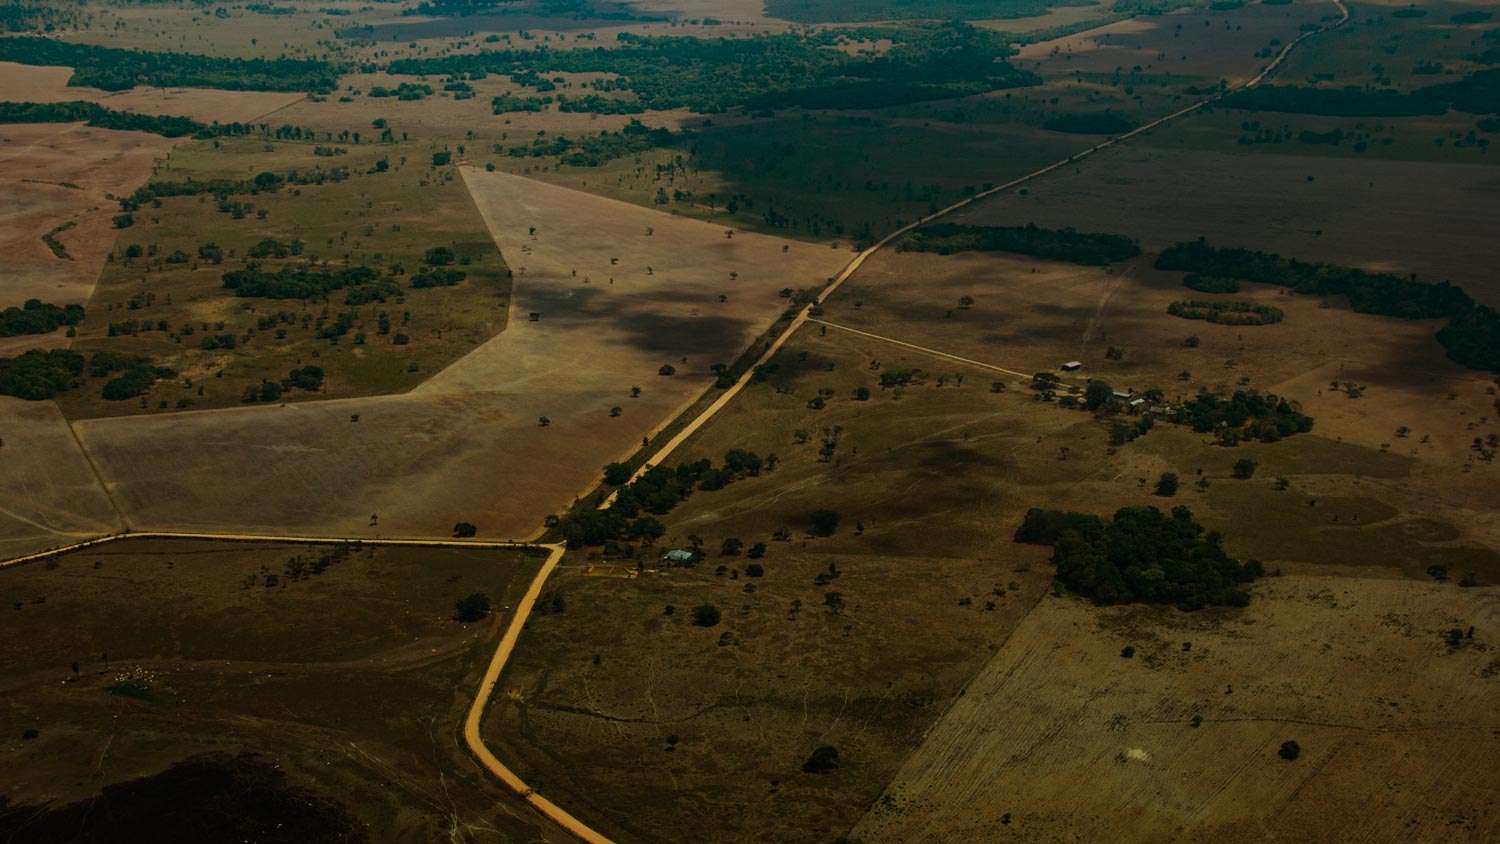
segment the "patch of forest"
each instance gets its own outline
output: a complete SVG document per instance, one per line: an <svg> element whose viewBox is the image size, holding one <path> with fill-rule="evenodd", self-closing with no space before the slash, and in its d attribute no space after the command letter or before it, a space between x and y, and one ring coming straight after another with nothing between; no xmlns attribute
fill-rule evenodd
<svg viewBox="0 0 1500 844"><path fill-rule="evenodd" d="M37 299L29 299L20 307L9 307L0 312L0 337L8 337L49 333L60 327L77 325L84 317L84 307L77 304L62 306L42 302Z"/></svg>
<svg viewBox="0 0 1500 844"><path fill-rule="evenodd" d="M1079 232L1070 228L1058 230L1041 228L1033 224L1017 227L982 226L951 223L940 223L917 229L900 240L897 245L898 251L930 252L947 255L965 251L1003 251L1080 264L1100 266L1140 255L1138 243L1126 237L1112 234Z"/></svg>
<svg viewBox="0 0 1500 844"><path fill-rule="evenodd" d="M111 91L125 90L140 85L167 87L218 88L233 90L332 92L337 86L340 69L330 63L308 59L245 59L123 49L65 42L49 38L23 36L0 38L0 60L30 65L73 67L74 73L67 83L71 86L90 86Z"/></svg>
<svg viewBox="0 0 1500 844"><path fill-rule="evenodd" d="M1280 285L1301 294L1346 297L1355 312L1409 319L1449 318L1449 324L1436 335L1451 359L1473 369L1500 371L1500 315L1487 306L1477 304L1463 289L1446 281L1431 283L1409 276L1381 273L1329 264L1304 262L1274 254L1239 248L1216 248L1201 239L1177 244L1161 252L1155 268Z"/></svg>
<svg viewBox="0 0 1500 844"><path fill-rule="evenodd" d="M1113 135L1122 134L1136 128L1137 122L1122 114L1106 110L1093 112L1060 113L1047 118L1042 124L1043 129L1067 133L1082 134Z"/></svg>
<svg viewBox="0 0 1500 844"><path fill-rule="evenodd" d="M202 137L248 134L251 128L244 124L207 125L182 116L148 115L113 110L88 101L71 101L51 103L8 102L0 102L0 124L83 122L92 127L117 130L151 132L171 139L191 135Z"/></svg>
<svg viewBox="0 0 1500 844"><path fill-rule="evenodd" d="M106 351L95 352L87 361L82 354L66 349L46 350L33 349L11 358L0 358L0 394L35 401L50 399L80 385L86 372L89 376L110 378L103 386L102 394L105 399L113 401L128 399L144 394L159 378L171 377L176 374L172 369L154 366L146 357Z"/></svg>
<svg viewBox="0 0 1500 844"><path fill-rule="evenodd" d="M1241 588L1264 574L1259 561L1241 562L1225 554L1219 534L1206 532L1187 507L1174 507L1169 516L1152 506L1120 508L1109 520L1090 514L1033 508L1028 511L1014 538L1017 542L1052 546L1057 584L1102 605L1133 603L1168 604L1190 611L1209 606L1246 606L1250 596Z"/></svg>
<svg viewBox="0 0 1500 844"><path fill-rule="evenodd" d="M1477 114L1500 113L1500 68L1476 71L1456 81L1426 86L1407 92L1392 88L1348 86L1340 88L1328 88L1294 85L1264 85L1236 91L1220 99L1219 105L1234 109L1348 117L1391 117L1441 115L1450 109Z"/></svg>
<svg viewBox="0 0 1500 844"><path fill-rule="evenodd" d="M648 109L688 108L700 113L716 113L735 108L758 110L798 107L818 109L869 108L967 95L1040 83L1040 78L1005 61L1014 51L1002 35L957 23L905 27L780 34L754 38L698 38L620 34L618 48L507 50L393 61L386 69L392 74L505 74L525 79L540 73L616 73L641 107ZM854 55L832 48L841 43L888 38L895 44L881 56ZM596 97L570 101L580 107L620 108L619 101Z"/></svg>

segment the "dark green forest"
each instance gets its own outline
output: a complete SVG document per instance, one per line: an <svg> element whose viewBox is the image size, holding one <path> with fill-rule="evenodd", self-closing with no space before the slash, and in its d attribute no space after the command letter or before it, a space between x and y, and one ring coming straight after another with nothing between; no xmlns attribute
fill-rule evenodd
<svg viewBox="0 0 1500 844"><path fill-rule="evenodd" d="M1340 88L1323 88L1293 85L1264 85L1236 91L1223 97L1218 103L1224 107L1245 110L1353 117L1441 115L1450 109L1477 114L1500 113L1500 67L1472 73L1457 81L1427 86L1408 92L1387 88L1347 86Z"/></svg>
<svg viewBox="0 0 1500 844"><path fill-rule="evenodd" d="M302 59L239 59L180 53L148 52L70 43L41 37L0 37L0 60L32 65L73 67L75 71L68 84L74 86L90 86L111 91L125 90L138 85L169 87L216 88L239 90L329 92L336 88L340 69L326 62Z"/></svg>
<svg viewBox="0 0 1500 844"><path fill-rule="evenodd" d="M51 333L59 327L77 325L84 317L84 309L82 305L73 304L58 306L35 299L26 300L22 307L9 307L0 312L0 337Z"/></svg>
<svg viewBox="0 0 1500 844"><path fill-rule="evenodd" d="M1250 596L1241 588L1264 574L1259 562L1253 560L1243 564L1224 553L1219 535L1206 532L1187 507L1175 507L1168 516L1154 506L1120 508L1108 522L1096 515L1034 508L1028 511L1014 538L1017 542L1053 546L1058 584L1101 605L1132 603L1171 604L1183 610L1196 610L1208 606L1246 606Z"/></svg>
<svg viewBox="0 0 1500 844"><path fill-rule="evenodd" d="M392 62L386 70L396 74L505 74L527 78L530 74L558 72L601 72L618 74L642 107L649 109L689 108L700 113L716 113L735 108L762 110L785 108L870 108L972 94L1039 83L1039 78L1004 61L1013 51L1001 35L960 24L948 24L844 32L789 33L749 39L640 36L622 32L616 49L509 50ZM882 56L856 56L828 48L844 40L890 37L896 44ZM586 99L571 101L617 110L616 100Z"/></svg>
<svg viewBox="0 0 1500 844"><path fill-rule="evenodd" d="M1140 250L1135 241L1120 235L1080 232L1070 229L1057 230L1040 228L1034 224L1018 227L999 227L941 223L917 229L898 242L899 251L931 252L946 255L964 251L1003 251L1086 265L1103 265L1140 255Z"/></svg>
<svg viewBox="0 0 1500 844"><path fill-rule="evenodd" d="M1449 318L1449 324L1436 335L1452 360L1471 368L1500 371L1500 314L1475 302L1461 288L1446 281L1431 283L1409 276L1372 272L1329 264L1304 262L1274 254L1238 248L1216 248L1201 240L1177 244L1163 251L1155 264L1156 268L1280 285L1301 294L1323 296L1345 296L1356 312L1410 319Z"/></svg>
<svg viewBox="0 0 1500 844"><path fill-rule="evenodd" d="M185 117L146 115L112 110L91 102L73 101L46 103L8 102L0 102L0 124L84 122L91 127L120 130L149 132L171 138L208 133L212 134L214 128Z"/></svg>

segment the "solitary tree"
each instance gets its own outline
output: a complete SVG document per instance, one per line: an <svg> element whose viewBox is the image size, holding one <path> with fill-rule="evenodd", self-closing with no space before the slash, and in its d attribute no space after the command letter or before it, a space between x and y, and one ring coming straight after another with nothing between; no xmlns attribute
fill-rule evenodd
<svg viewBox="0 0 1500 844"><path fill-rule="evenodd" d="M814 536L831 536L836 532L841 516L835 511L824 509L813 510L809 515L810 531Z"/></svg>
<svg viewBox="0 0 1500 844"><path fill-rule="evenodd" d="M472 623L483 619L490 614L490 598L484 593L476 592L456 602L456 620L465 623Z"/></svg>
<svg viewBox="0 0 1500 844"><path fill-rule="evenodd" d="M1174 496L1178 490L1179 482L1178 476L1175 473L1167 472L1162 474L1159 478L1155 488L1155 494L1159 496L1168 497Z"/></svg>
<svg viewBox="0 0 1500 844"><path fill-rule="evenodd" d="M693 624L702 627L711 627L715 626L720 622L721 616L720 610L716 606L706 603L696 607L693 611Z"/></svg>

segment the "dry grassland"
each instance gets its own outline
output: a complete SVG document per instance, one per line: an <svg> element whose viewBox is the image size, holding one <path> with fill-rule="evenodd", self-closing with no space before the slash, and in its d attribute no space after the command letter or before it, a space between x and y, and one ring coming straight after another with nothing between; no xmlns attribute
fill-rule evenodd
<svg viewBox="0 0 1500 844"><path fill-rule="evenodd" d="M1357 494L1382 499L1397 512L1439 519L1478 544L1500 549L1500 533L1493 524L1495 464L1476 461L1472 440L1500 432L1494 379L1448 362L1432 335L1440 325L1352 313L1345 305L1283 293L1279 288L1249 284L1238 294L1215 296L1182 288L1179 274L1151 270L1150 256L1105 270L998 253L947 256L891 252L876 257L826 305L825 320L1024 373L1056 369L1064 360L1084 361L1083 376L1104 379L1119 389L1162 389L1169 398L1189 398L1201 389L1256 388L1292 398L1316 419L1315 438L1345 445L1368 457L1344 456L1344 467L1326 466L1295 445L1300 437L1273 446L1253 445L1230 451L1210 445L1202 434L1172 440L1165 463L1131 456L1171 433L1158 429L1120 451L1132 479L1208 466L1225 476L1238 451L1261 457L1285 450L1287 455L1262 471L1290 476L1345 475L1341 479L1303 478L1320 495L1349 495L1354 475L1367 490ZM1284 322L1263 326L1229 326L1168 316L1170 302L1189 298L1246 301L1274 306L1285 313ZM1343 386L1352 382L1363 391L1352 399ZM1189 335L1199 339L1198 348L1183 347ZM964 295L975 301L967 310L958 304ZM1111 347L1123 353L1117 361L1107 356Z"/></svg>
<svg viewBox="0 0 1500 844"><path fill-rule="evenodd" d="M1015 61L1018 66L1052 75L1128 73L1138 65L1145 74L1200 78L1214 84L1222 78L1232 85L1247 80L1270 60L1255 54L1276 40L1283 45L1298 36L1301 24L1315 22L1334 9L1326 0L1308 0L1288 6L1271 6L1255 3L1230 11L1191 10L1173 14L1128 19L1058 39L1023 45Z"/></svg>
<svg viewBox="0 0 1500 844"><path fill-rule="evenodd" d="M0 571L7 634L0 646L5 703L0 708L0 791L13 805L60 804L91 797L112 783L154 774L185 757L207 752L256 752L285 771L291 781L343 806L367 826L373 841L536 841L550 838L545 823L474 765L459 737L459 725L513 604L527 586L540 558L520 551L362 547L330 561L331 546L129 540ZM480 623L462 624L452 618L455 600L479 590L491 596L494 613ZM146 688L124 692L109 688L127 673L146 676ZM295 556L303 562L300 577L288 566ZM29 728L39 734L27 742L18 739ZM310 573L322 558L327 568Z"/></svg>
<svg viewBox="0 0 1500 844"><path fill-rule="evenodd" d="M0 307L18 305L32 297L59 304L87 302L113 240L111 217L119 211L106 194L128 192L148 177L154 163L174 142L151 134L94 129L74 124L0 125L0 248L7 257L8 271L0 286ZM41 238L50 233L63 247L68 257L58 256Z"/></svg>
<svg viewBox="0 0 1500 844"><path fill-rule="evenodd" d="M1481 301L1500 306L1500 284L1492 270L1495 219L1500 219L1500 168L1474 165L1210 152L1128 146L1049 177L1026 193L1001 196L961 215L960 222L996 225L1037 225L1116 233L1138 238L1148 251L1203 235L1216 245L1249 247L1295 257L1453 281Z"/></svg>
<svg viewBox="0 0 1500 844"><path fill-rule="evenodd" d="M524 537L596 479L599 467L632 451L645 435L674 416L712 382L711 365L730 362L786 307L777 290L816 285L846 261L849 253L723 229L516 177L465 170L465 178L496 240L515 272L510 328L406 395L80 422L79 434L99 464L132 526L299 531L353 535L442 535L458 520L473 522L483 536ZM656 374L667 363L677 368L672 378Z"/></svg>
<svg viewBox="0 0 1500 844"><path fill-rule="evenodd" d="M123 527L57 407L52 402L31 402L0 396L0 464L3 468L4 495L0 499L0 556L7 558L116 531Z"/></svg>
<svg viewBox="0 0 1500 844"><path fill-rule="evenodd" d="M1074 598L1048 598L1028 616L998 655L972 682L850 836L855 841L1041 840L1324 840L1487 841L1500 834L1500 819L1492 797L1497 787L1497 661L1494 638L1500 616L1495 588L1463 590L1447 584L1297 575L1263 581L1245 611L1189 613L1147 608L1098 609ZM1473 637L1450 649L1445 631L1472 627ZM1301 745L1300 759L1285 762L1277 750L1288 739ZM1120 658L1124 646L1135 647L1135 659Z"/></svg>
<svg viewBox="0 0 1500 844"><path fill-rule="evenodd" d="M495 739L549 795L626 840L708 837L781 839L843 834L927 728L959 695L987 644L1002 641L1051 576L1045 549L1013 544L1010 535L1028 506L1058 507L1104 513L1129 504L1187 504L1212 528L1224 531L1230 552L1290 570L1423 574L1437 560L1491 582L1500 577L1500 557L1437 519L1399 516L1375 498L1409 481L1413 460L1311 434L1230 451L1167 425L1111 455L1104 426L1083 415L1031 400L1020 388L991 393L992 375L814 324L790 341L766 381L754 384L690 440L672 460L719 459L731 447L778 455L775 469L715 491L700 491L666 516L668 534L648 556L699 537L708 556L697 568L647 572L629 581L568 574L553 587L563 609L534 620L502 685L510 692L487 722ZM1153 498L1136 477L1172 469L1191 479L1200 465L1213 484L1201 491L1187 483L1176 500ZM796 765L823 742L840 748L842 768L826 777L799 773ZM748 578L745 557L718 555L723 540L768 544L762 578ZM842 513L840 532L827 540L806 536L806 514L822 506ZM723 610L722 623L706 630L688 625L683 615L704 601ZM905 388L880 390L879 373L917 367L928 374ZM1230 462L1244 455L1260 460L1264 478L1230 481ZM909 661L930 665L918 694ZM818 446L831 435L838 440L830 458L820 459ZM820 586L813 578L831 564L840 576ZM1356 474L1380 479L1372 491L1358 491ZM824 605L830 591L845 605L837 616ZM1289 475L1293 489L1277 491L1271 477ZM934 660L933 650L952 647L954 657ZM1247 520L1262 513L1274 532ZM576 555L579 570L601 561ZM859 386L873 393L867 402L854 398ZM1303 493L1319 484L1343 491Z"/></svg>

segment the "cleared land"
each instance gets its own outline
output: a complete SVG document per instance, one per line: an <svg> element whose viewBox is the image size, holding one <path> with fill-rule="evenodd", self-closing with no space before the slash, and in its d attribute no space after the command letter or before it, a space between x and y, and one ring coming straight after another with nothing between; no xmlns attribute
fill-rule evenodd
<svg viewBox="0 0 1500 844"><path fill-rule="evenodd" d="M505 610L525 588L540 559L523 551L317 546L152 540L128 540L0 571L0 591L8 605L0 727L9 738L0 750L0 792L15 805L61 804L92 797L111 783L155 774L181 759L205 752L255 753L285 770L291 782L348 811L378 840L534 840L548 833L541 819L513 802L472 763L459 740L458 725L508 615ZM476 591L490 595L495 613L468 625L453 619L455 601ZM174 820L191 829L195 804L178 807Z"/></svg>
<svg viewBox="0 0 1500 844"><path fill-rule="evenodd" d="M1037 225L1122 234L1139 239L1147 250L1204 236L1217 245L1248 247L1295 257L1453 281L1481 302L1500 306L1500 285L1491 269L1494 235L1492 221L1500 218L1500 169L1475 165L1231 153L1129 146L1087 163L1058 172L1023 195L997 197L959 215L957 221L993 225Z"/></svg>
<svg viewBox="0 0 1500 844"><path fill-rule="evenodd" d="M0 396L0 461L4 467L5 498L0 504L0 554L7 558L116 531L123 527L58 409L52 402L30 402Z"/></svg>
<svg viewBox="0 0 1500 844"><path fill-rule="evenodd" d="M1098 609L1072 598L1049 598L1033 611L932 732L849 837L861 841L937 841L964 838L1199 840L1257 841L1280 837L1345 840L1486 841L1500 834L1500 820L1491 797L1495 790L1497 668L1493 638L1500 615L1500 595L1494 588L1463 590L1449 584L1291 575L1262 582L1245 611L1189 614L1138 608ZM1289 739L1301 747L1296 761L1279 759L1278 748ZM1449 647L1448 629L1475 632ZM1134 659L1120 658L1125 646L1134 647Z"/></svg>
<svg viewBox="0 0 1500 844"><path fill-rule="evenodd" d="M624 456L713 382L712 365L730 362L785 309L781 287L812 287L847 261L848 252L723 229L503 174L463 171L488 225L515 272L509 328L411 392L394 396L79 422L77 428L133 527L308 531L346 535L442 535L458 520L473 522L484 536L523 538L594 479L601 465ZM663 365L673 365L676 375L658 375Z"/></svg>
<svg viewBox="0 0 1500 844"><path fill-rule="evenodd" d="M111 217L119 211L105 195L127 193L148 177L155 161L169 150L173 142L155 135L88 128L76 124L0 125L0 247L7 257L9 270L0 286L0 306L16 306L33 297L57 304L87 302L112 243ZM42 238L51 232L68 257L57 255Z"/></svg>

